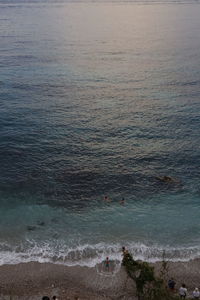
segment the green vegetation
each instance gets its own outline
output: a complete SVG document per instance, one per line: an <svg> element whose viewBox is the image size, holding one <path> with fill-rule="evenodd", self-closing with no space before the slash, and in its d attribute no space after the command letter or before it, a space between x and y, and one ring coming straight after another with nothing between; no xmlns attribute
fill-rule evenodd
<svg viewBox="0 0 200 300"><path fill-rule="evenodd" d="M135 261L132 256L131 254L126 251L125 250L123 259L122 264L125 268L128 275L135 283L137 291L137 296L139 300L171 300L180 299L175 296L171 295L167 288L166 287L163 279L161 278L156 277L154 270L154 268L147 263L145 262ZM166 270L166 264L164 267L165 267Z"/></svg>

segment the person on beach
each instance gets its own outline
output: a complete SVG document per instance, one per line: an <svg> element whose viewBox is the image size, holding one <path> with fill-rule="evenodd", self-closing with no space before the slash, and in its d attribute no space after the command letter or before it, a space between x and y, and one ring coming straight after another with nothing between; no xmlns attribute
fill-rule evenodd
<svg viewBox="0 0 200 300"><path fill-rule="evenodd" d="M196 299L200 299L200 292L198 288L194 288L196 289L193 291L193 298Z"/></svg>
<svg viewBox="0 0 200 300"><path fill-rule="evenodd" d="M44 296L43 295L42 300L49 300L51 299L47 296Z"/></svg>
<svg viewBox="0 0 200 300"><path fill-rule="evenodd" d="M52 300L58 300L58 298L54 295L52 298Z"/></svg>
<svg viewBox="0 0 200 300"><path fill-rule="evenodd" d="M174 292L176 283L172 277L170 280L169 278L168 285L169 289L173 292Z"/></svg>
<svg viewBox="0 0 200 300"><path fill-rule="evenodd" d="M185 284L182 284L182 285L179 290L179 294L180 298L185 299L187 295L187 289Z"/></svg>
<svg viewBox="0 0 200 300"><path fill-rule="evenodd" d="M128 251L123 245L122 250L122 256L124 256L130 253Z"/></svg>
<svg viewBox="0 0 200 300"><path fill-rule="evenodd" d="M105 263L105 267L106 271L109 271L110 267L110 262L108 257L106 257Z"/></svg>

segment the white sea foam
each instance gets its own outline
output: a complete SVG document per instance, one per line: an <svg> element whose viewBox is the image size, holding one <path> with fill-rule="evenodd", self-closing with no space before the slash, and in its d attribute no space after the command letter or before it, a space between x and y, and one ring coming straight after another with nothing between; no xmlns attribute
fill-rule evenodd
<svg viewBox="0 0 200 300"><path fill-rule="evenodd" d="M46 242L42 247L32 243L32 246L27 249L23 249L23 247L16 247L12 249L9 245L4 243L0 244L0 265L9 264L14 264L30 262L51 263L61 264L69 266L77 266L75 265L83 266L94 267L103 261L108 256L110 260L116 261L118 265L122 259L121 246L120 244L110 244L110 245L103 243L92 245L87 244L78 246L74 248L66 247L68 246L62 247L58 250L53 248ZM127 249L132 253L135 259L151 262L161 261L163 258L163 253L165 259L169 261L188 261L200 257L200 248L198 247L177 248L156 246L152 247L142 244L137 244L131 243L126 245Z"/></svg>

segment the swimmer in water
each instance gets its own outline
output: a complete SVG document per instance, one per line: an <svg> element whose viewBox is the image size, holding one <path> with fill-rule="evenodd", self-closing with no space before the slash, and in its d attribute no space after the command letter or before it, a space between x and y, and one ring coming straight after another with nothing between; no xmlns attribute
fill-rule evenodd
<svg viewBox="0 0 200 300"><path fill-rule="evenodd" d="M130 253L128 251L123 245L122 250L122 256L124 256Z"/></svg>
<svg viewBox="0 0 200 300"><path fill-rule="evenodd" d="M111 200L108 196L104 196L104 201L107 202L111 202Z"/></svg>
<svg viewBox="0 0 200 300"><path fill-rule="evenodd" d="M124 246L122 248L122 255L124 255L126 250Z"/></svg>
<svg viewBox="0 0 200 300"><path fill-rule="evenodd" d="M110 262L108 257L106 257L105 263L105 267L106 271L109 271L110 267Z"/></svg>
<svg viewBox="0 0 200 300"><path fill-rule="evenodd" d="M119 203L121 204L119 205L124 205L125 204L125 200L126 199L122 198Z"/></svg>

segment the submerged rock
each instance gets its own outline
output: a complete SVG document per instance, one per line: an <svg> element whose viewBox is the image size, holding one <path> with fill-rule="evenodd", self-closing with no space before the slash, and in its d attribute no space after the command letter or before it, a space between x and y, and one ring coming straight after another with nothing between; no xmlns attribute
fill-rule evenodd
<svg viewBox="0 0 200 300"><path fill-rule="evenodd" d="M37 227L36 226L28 225L27 228L28 231L33 231L37 229Z"/></svg>
<svg viewBox="0 0 200 300"><path fill-rule="evenodd" d="M39 226L45 226L45 222L43 221L38 221L37 224Z"/></svg>
<svg viewBox="0 0 200 300"><path fill-rule="evenodd" d="M155 177L156 179L162 182L169 183L180 183L180 181L169 176L164 176L160 177L159 176Z"/></svg>

